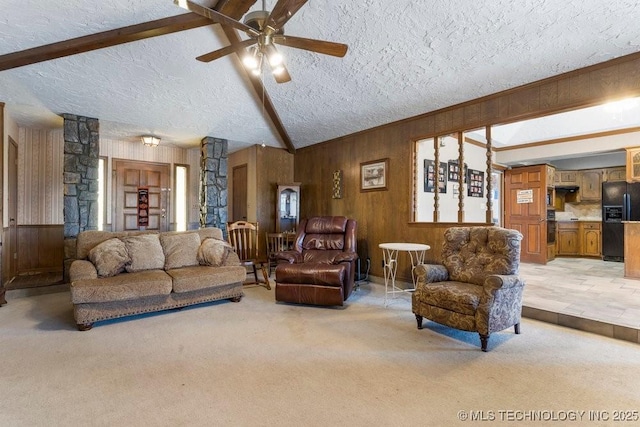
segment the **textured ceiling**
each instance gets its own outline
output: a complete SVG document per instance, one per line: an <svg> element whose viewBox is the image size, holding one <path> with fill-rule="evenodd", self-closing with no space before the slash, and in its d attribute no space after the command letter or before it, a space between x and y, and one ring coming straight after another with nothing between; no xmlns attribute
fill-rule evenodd
<svg viewBox="0 0 640 427"><path fill-rule="evenodd" d="M264 85L296 149L397 120L428 112L640 50L640 3L635 0L614 0L605 3L597 0L493 0L487 3L469 0L397 1L363 0L357 1L308 1L286 25L286 34L346 43L350 48L343 59L280 46L293 81L277 85L269 74L264 75ZM8 113L21 125L36 127L61 126L61 112L100 118L101 136L138 142L141 134L155 133L166 143L184 147L197 146L204 135L230 139L230 152L260 142L273 147L285 147L267 120L235 54L204 64L194 58L228 44L218 24L0 72L0 101L5 102ZM66 0L58 3L33 0L0 0L0 54L184 13L169 0ZM267 0L267 9L272 8L276 0Z"/></svg>

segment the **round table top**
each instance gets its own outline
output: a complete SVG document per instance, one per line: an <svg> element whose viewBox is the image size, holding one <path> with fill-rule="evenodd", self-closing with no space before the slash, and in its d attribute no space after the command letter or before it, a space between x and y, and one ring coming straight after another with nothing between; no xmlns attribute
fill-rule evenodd
<svg viewBox="0 0 640 427"><path fill-rule="evenodd" d="M403 251L422 251L429 250L430 246L425 244L413 243L403 243L398 242L394 243L382 243L378 246L383 249Z"/></svg>

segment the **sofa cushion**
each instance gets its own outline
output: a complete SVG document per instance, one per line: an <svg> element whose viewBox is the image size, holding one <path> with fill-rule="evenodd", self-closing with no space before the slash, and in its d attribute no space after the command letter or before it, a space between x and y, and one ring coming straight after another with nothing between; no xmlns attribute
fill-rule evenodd
<svg viewBox="0 0 640 427"><path fill-rule="evenodd" d="M246 270L243 266L224 266L220 267L198 266L169 270L166 272L173 278L173 291L176 293L181 293L223 285L242 282L246 279Z"/></svg>
<svg viewBox="0 0 640 427"><path fill-rule="evenodd" d="M79 280L72 282L70 289L72 302L75 304L84 303L95 303L132 300L144 297L160 295L168 295L172 289L172 280L170 276L162 270L150 270L133 273L125 273L110 277L91 279Z"/></svg>
<svg viewBox="0 0 640 427"><path fill-rule="evenodd" d="M421 288L420 292L416 292L416 296L419 296L421 303L424 303L454 312L473 316L476 312L481 300L483 292L483 286L470 283L453 281L431 283L425 286L421 284Z"/></svg>
<svg viewBox="0 0 640 427"><path fill-rule="evenodd" d="M279 264L276 269L276 283L310 284L315 285L341 287L345 281L348 273L346 264L336 264L314 263L308 262L301 264Z"/></svg>
<svg viewBox="0 0 640 427"><path fill-rule="evenodd" d="M196 232L192 233L160 234L160 240L164 253L165 258L164 269L166 270L190 266L198 265L198 250L200 246L200 237Z"/></svg>
<svg viewBox="0 0 640 427"><path fill-rule="evenodd" d="M126 266L126 270L131 273L140 271L164 268L165 260L164 253L157 234L146 234L137 236L129 236L121 238L125 244L129 255L131 259L131 263Z"/></svg>
<svg viewBox="0 0 640 427"><path fill-rule="evenodd" d="M101 243L94 247L89 251L88 258L96 268L98 276L103 277L109 277L123 272L127 263L131 260L124 242L117 238L111 238Z"/></svg>
<svg viewBox="0 0 640 427"><path fill-rule="evenodd" d="M225 241L212 238L206 238L201 243L197 251L197 259L200 265L211 266L222 266L226 261L230 252L233 251L233 247Z"/></svg>

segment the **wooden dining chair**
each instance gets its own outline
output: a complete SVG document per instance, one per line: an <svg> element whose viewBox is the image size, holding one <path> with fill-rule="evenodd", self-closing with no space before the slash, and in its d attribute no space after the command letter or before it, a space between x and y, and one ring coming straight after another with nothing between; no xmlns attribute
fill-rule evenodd
<svg viewBox="0 0 640 427"><path fill-rule="evenodd" d="M289 245L285 233L266 233L266 244L269 276L271 276L272 269L277 265L277 261L274 256L276 253L289 250Z"/></svg>
<svg viewBox="0 0 640 427"><path fill-rule="evenodd" d="M260 285L265 287L270 290L269 276L267 271L268 267L268 261L260 257L259 253L258 238L258 222L254 223L245 221L227 222L227 230L229 243L234 249L243 265L252 268L254 277L254 281L245 282L244 285ZM257 266L262 270L263 280L258 279Z"/></svg>

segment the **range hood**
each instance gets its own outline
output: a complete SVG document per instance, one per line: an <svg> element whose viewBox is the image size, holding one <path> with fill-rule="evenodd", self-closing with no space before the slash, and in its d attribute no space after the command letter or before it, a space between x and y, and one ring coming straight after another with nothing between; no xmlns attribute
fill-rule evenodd
<svg viewBox="0 0 640 427"><path fill-rule="evenodd" d="M558 191L571 192L575 192L579 190L579 186L573 185L561 185L559 186L555 186L556 193Z"/></svg>

